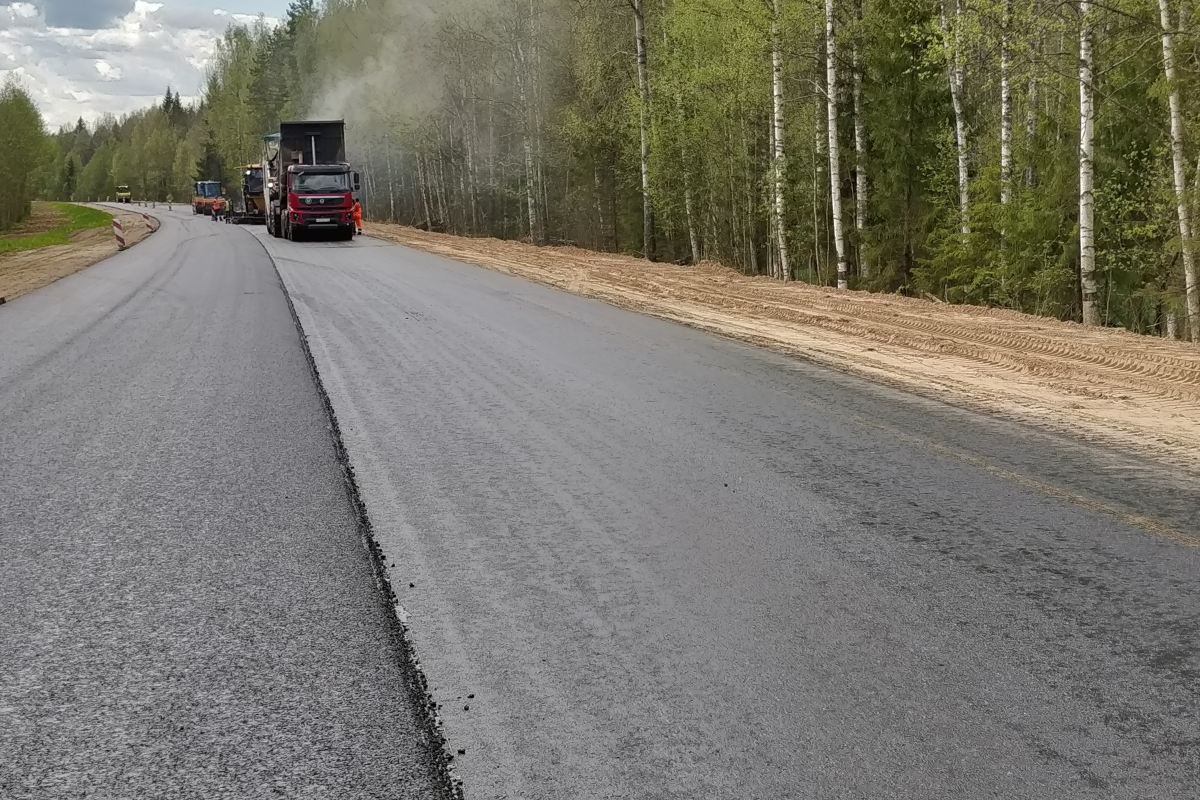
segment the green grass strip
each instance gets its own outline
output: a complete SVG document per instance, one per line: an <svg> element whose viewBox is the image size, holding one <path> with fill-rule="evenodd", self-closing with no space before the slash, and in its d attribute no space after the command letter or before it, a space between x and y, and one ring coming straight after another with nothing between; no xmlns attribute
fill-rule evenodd
<svg viewBox="0 0 1200 800"><path fill-rule="evenodd" d="M103 211L75 204L54 202L47 204L65 217L65 222L56 228L30 236L8 236L0 237L0 254L36 249L49 246L67 244L72 233L76 231L111 226L112 215Z"/></svg>

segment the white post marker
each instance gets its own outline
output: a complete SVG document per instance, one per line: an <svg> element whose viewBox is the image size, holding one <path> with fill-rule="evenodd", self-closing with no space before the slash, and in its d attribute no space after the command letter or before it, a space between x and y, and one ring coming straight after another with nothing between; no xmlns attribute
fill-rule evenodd
<svg viewBox="0 0 1200 800"><path fill-rule="evenodd" d="M113 217L112 223L114 233L119 250L123 250L126 249L126 241L121 221L117 217Z"/></svg>

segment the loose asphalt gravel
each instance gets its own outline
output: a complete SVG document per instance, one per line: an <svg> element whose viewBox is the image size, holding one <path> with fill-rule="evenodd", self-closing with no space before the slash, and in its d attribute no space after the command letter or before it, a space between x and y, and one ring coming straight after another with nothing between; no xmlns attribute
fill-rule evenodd
<svg viewBox="0 0 1200 800"><path fill-rule="evenodd" d="M1200 491L1141 461L889 390L771 353L492 272L377 241L284 243L257 231L165 214L163 231L127 254L0 308L0 774L0 796L260 797L279 780L281 797L427 796L436 782L388 610L374 584L299 340L264 249L275 258L329 398L407 626L469 798L1193 798L1200 789L1200 554Z"/></svg>
<svg viewBox="0 0 1200 800"><path fill-rule="evenodd" d="M273 265L253 237L201 219L163 213L161 231L128 252L0 307L0 798L205 798L438 798L435 766L406 686L401 648L347 495L323 408Z"/></svg>

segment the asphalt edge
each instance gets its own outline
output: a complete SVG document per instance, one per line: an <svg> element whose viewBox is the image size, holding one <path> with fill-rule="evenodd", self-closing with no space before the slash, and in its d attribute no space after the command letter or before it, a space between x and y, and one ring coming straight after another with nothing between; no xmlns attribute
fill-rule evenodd
<svg viewBox="0 0 1200 800"><path fill-rule="evenodd" d="M394 639L400 648L402 669L424 738L423 744L430 759L437 787L448 800L465 800L463 782L452 765L454 757L442 732L442 721L408 629L397 613L400 604L389 577L382 551L375 537L373 527L359 488L333 405L323 382L302 323L284 278L270 252L263 246L264 253L272 265L292 318L319 397L327 415L336 456L342 470L345 487L364 543L369 553L376 584L386 602Z"/></svg>

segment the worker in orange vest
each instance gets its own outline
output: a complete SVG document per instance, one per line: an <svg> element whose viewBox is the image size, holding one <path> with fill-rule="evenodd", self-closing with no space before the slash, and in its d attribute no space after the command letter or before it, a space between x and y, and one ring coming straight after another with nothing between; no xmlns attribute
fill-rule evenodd
<svg viewBox="0 0 1200 800"><path fill-rule="evenodd" d="M357 235L362 235L362 209L358 200L355 201L352 212L352 216L355 226Z"/></svg>

